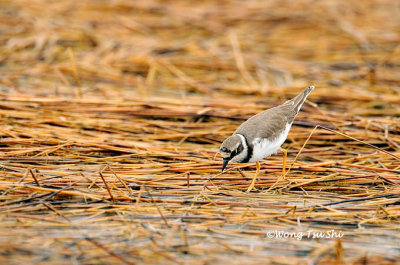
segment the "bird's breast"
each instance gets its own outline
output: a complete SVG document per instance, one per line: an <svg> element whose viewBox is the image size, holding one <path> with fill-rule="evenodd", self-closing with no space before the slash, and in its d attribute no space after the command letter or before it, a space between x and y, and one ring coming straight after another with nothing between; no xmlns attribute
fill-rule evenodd
<svg viewBox="0 0 400 265"><path fill-rule="evenodd" d="M256 138L252 141L253 147L253 153L249 161L249 162L253 162L258 161L264 158L276 153L280 150L280 146L283 144L286 139L288 134L291 127L291 123L287 123L285 128L279 135L279 136L274 139L262 138Z"/></svg>

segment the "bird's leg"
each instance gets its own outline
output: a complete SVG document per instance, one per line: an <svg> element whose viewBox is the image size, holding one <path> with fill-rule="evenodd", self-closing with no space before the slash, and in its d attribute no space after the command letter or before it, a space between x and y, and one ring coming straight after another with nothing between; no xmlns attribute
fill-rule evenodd
<svg viewBox="0 0 400 265"><path fill-rule="evenodd" d="M281 180L281 179L286 180L285 173L286 175L286 166L287 154L287 150L282 148L281 149L282 153L283 151L283 161L282 174L276 181L266 192L268 192L277 186L278 184Z"/></svg>
<svg viewBox="0 0 400 265"><path fill-rule="evenodd" d="M282 148L281 150L283 153L283 161L282 174L282 178L285 179L286 167L287 154L287 150Z"/></svg>
<svg viewBox="0 0 400 265"><path fill-rule="evenodd" d="M256 178L257 178L260 171L260 165L259 161L256 161L256 172L250 185L247 190L247 192L249 192L253 190L253 189L256 190L258 190L255 187Z"/></svg>

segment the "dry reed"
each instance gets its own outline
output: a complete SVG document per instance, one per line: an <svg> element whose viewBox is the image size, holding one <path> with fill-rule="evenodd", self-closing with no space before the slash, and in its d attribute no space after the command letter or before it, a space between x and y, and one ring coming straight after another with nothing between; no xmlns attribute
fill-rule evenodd
<svg viewBox="0 0 400 265"><path fill-rule="evenodd" d="M0 13L0 168L0 264L220 264L226 262L233 264L396 264L400 259L400 152L399 5L394 1L238 1L70 1L3 1ZM273 156L262 162L260 175L256 183L259 192L245 193L255 169L255 164L234 164L222 174L220 157L215 155L222 140L234 131L243 120L260 111L283 102L310 84L315 84L316 88L298 116L284 146L288 151L288 169L285 180L280 178L282 167L281 157ZM308 238L307 232L327 232L332 230L344 233L343 238L323 239ZM304 232L303 238L268 238L269 231Z"/></svg>

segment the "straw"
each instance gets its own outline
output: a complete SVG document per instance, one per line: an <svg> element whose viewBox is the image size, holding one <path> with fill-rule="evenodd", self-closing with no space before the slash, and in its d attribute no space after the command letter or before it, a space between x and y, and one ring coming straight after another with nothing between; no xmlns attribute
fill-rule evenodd
<svg viewBox="0 0 400 265"><path fill-rule="evenodd" d="M400 259L398 249L400 222L400 104L398 5L395 1L239 1L69 1L2 1L0 12L0 249L0 264L225 264L393 264ZM257 192L245 193L256 170L255 163L229 164L226 171L221 172L222 158L217 155L221 142L234 132L241 123L256 113L283 103L310 85L315 88L297 116L283 146L288 152L285 180L282 180L282 157L279 153L261 161L261 170L256 182ZM330 231L344 234L341 238L312 238ZM269 238L276 231L303 238Z"/></svg>

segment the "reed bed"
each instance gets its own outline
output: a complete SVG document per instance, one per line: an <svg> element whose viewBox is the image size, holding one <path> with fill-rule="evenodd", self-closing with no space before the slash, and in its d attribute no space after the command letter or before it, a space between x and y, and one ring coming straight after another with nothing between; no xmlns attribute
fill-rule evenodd
<svg viewBox="0 0 400 265"><path fill-rule="evenodd" d="M2 1L0 12L0 250L0 264L220 264L228 262L234 264L398 264L400 259L400 80L398 75L400 54L399 5L394 1L237 1L70 1ZM278 154L262 161L260 175L256 182L257 192L245 193L255 171L255 164L232 164L222 173L218 146L241 122L264 109L280 104L311 84L316 86L294 123L284 147L288 150L287 173L282 179L282 159ZM287 234L280 238L273 234L280 231ZM317 238L332 233L338 236Z"/></svg>

